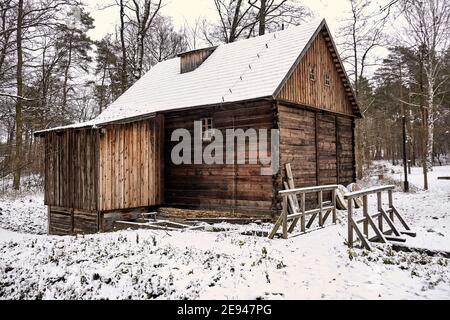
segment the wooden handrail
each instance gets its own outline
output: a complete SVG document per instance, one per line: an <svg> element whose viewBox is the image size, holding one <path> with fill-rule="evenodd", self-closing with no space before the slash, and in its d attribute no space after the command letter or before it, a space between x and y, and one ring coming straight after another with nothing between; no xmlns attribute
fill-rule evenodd
<svg viewBox="0 0 450 320"><path fill-rule="evenodd" d="M344 197L346 200L352 199L358 197L365 196L371 194L373 194L385 191L392 190L395 188L395 185L385 185L387 186L375 187L359 191L352 192L348 193L345 194Z"/></svg>
<svg viewBox="0 0 450 320"><path fill-rule="evenodd" d="M279 191L279 195L284 196L293 195L303 193L309 193L323 191L327 191L334 190L338 188L338 185L327 185L323 186L319 186L300 188Z"/></svg>

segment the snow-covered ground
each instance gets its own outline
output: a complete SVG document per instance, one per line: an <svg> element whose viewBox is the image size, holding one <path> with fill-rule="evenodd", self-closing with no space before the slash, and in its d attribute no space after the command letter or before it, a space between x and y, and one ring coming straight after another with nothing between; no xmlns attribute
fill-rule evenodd
<svg viewBox="0 0 450 320"><path fill-rule="evenodd" d="M34 195L23 195L9 194L6 196L0 196L0 228L24 233L37 234L46 234L47 230L47 210L43 203L43 194L38 193Z"/></svg>
<svg viewBox="0 0 450 320"><path fill-rule="evenodd" d="M45 227L45 208L38 196L14 200L9 197L0 198L0 208L9 212L0 216L0 241L0 299L34 298L53 299L127 299L155 299L182 298L195 299L268 299L450 299L450 267L448 259L412 253L394 252L387 246L379 246L372 252L360 249L349 250L345 244L346 235L345 212L340 210L338 224L285 240L242 235L241 232L259 229L269 229L270 225L227 226L230 230L226 232L209 232L201 231L173 232L142 230L73 237L59 237L38 235ZM394 193L394 202L417 233L417 238L408 238L407 245L450 251L450 198L450 181L436 181L438 175L450 175L450 166L435 169L430 176L430 192L419 191L410 194ZM414 169L411 179L420 188L420 169ZM392 171L398 171L401 167L394 167ZM28 230L25 224L34 226Z"/></svg>

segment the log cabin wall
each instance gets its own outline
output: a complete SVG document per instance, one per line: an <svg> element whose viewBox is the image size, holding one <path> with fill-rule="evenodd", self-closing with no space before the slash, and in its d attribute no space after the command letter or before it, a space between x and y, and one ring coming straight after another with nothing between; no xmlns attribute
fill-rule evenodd
<svg viewBox="0 0 450 320"><path fill-rule="evenodd" d="M356 103L331 39L325 29L318 34L282 86L276 96L278 103L278 125L280 129L280 167L284 168L285 163L291 163L296 187L306 187L315 185L338 184L347 185L355 180L354 137L354 117L358 114ZM280 185L285 176L284 169L276 185ZM309 201L315 201L314 196L310 196Z"/></svg>
<svg viewBox="0 0 450 320"><path fill-rule="evenodd" d="M278 125L280 129L280 168L283 168L278 185L285 176L284 164L291 163L292 170L296 187L307 187L316 185L337 184L347 185L355 180L354 141L353 118L298 106L291 106L280 104L278 108Z"/></svg>
<svg viewBox="0 0 450 320"><path fill-rule="evenodd" d="M337 55L331 52L330 40L326 42L326 37L321 33L319 33L294 70L281 89L278 94L277 99L325 110L340 114L353 115L354 111L349 96L348 85L344 84L343 80L343 70L336 66ZM310 80L310 66L314 69L315 80ZM324 82L327 75L330 81L328 85Z"/></svg>
<svg viewBox="0 0 450 320"><path fill-rule="evenodd" d="M45 135L45 186L44 201L49 207L49 234L68 234L84 232L96 232L98 224L97 210L98 180L98 131L90 129L70 129L60 132L50 132Z"/></svg>
<svg viewBox="0 0 450 320"><path fill-rule="evenodd" d="M164 117L160 115L155 118L123 124L110 124L101 129L99 153L99 211L106 211L154 206L162 204L163 200L163 177L164 165L163 156L164 134Z"/></svg>
<svg viewBox="0 0 450 320"><path fill-rule="evenodd" d="M274 210L273 203L273 185L272 176L261 176L261 164L248 164L249 154L248 150L251 150L251 157L257 156L257 146L250 144L248 140L246 146L246 165L238 165L214 164L210 165L202 164L189 164L174 165L171 160L171 150L179 141L171 142L171 135L175 129L184 128L190 131L193 136L194 121L198 121L205 117L212 118L213 128L221 131L225 139L225 130L235 128L246 130L250 128L257 129L269 129L274 128L274 114L272 102L262 100L257 102L235 104L234 106L211 107L180 112L172 112L165 114L165 134L166 138L165 171L165 195L166 205L182 207L210 209L217 210L258 213L270 213ZM209 143L205 142L204 147Z"/></svg>

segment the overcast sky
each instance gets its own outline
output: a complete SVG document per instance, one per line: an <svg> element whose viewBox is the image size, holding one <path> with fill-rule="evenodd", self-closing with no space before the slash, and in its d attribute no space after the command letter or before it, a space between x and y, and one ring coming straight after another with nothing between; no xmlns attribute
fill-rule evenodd
<svg viewBox="0 0 450 320"><path fill-rule="evenodd" d="M214 8L213 0L166 0L166 5L163 9L164 14L172 17L174 24L178 27L182 27L186 22L192 24L197 18L202 16L207 17L213 20L217 19L217 14ZM348 0L303 0L302 3L313 11L316 17L325 17L333 33L338 29L340 19L346 15L350 9ZM104 10L99 9L110 1L98 0L90 0L89 4L93 18L95 19L95 29L90 32L90 36L95 40L99 40L109 32L113 32L115 24L119 21L119 10L116 8L111 8ZM374 3L385 3L386 1L379 0Z"/></svg>

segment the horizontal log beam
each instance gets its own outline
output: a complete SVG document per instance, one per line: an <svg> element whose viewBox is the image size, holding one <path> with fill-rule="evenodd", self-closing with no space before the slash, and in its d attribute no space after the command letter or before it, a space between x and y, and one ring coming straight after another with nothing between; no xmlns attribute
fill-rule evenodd
<svg viewBox="0 0 450 320"><path fill-rule="evenodd" d="M385 186L375 187L367 189L354 192L347 193L343 196L346 200L351 199L362 196L390 190L393 190L395 187L395 185L387 185Z"/></svg>
<svg viewBox="0 0 450 320"><path fill-rule="evenodd" d="M338 185L325 185L323 186L318 186L301 188L279 191L279 195L284 196L292 195L296 194L305 193L310 193L322 191L328 191L333 190L338 188Z"/></svg>

